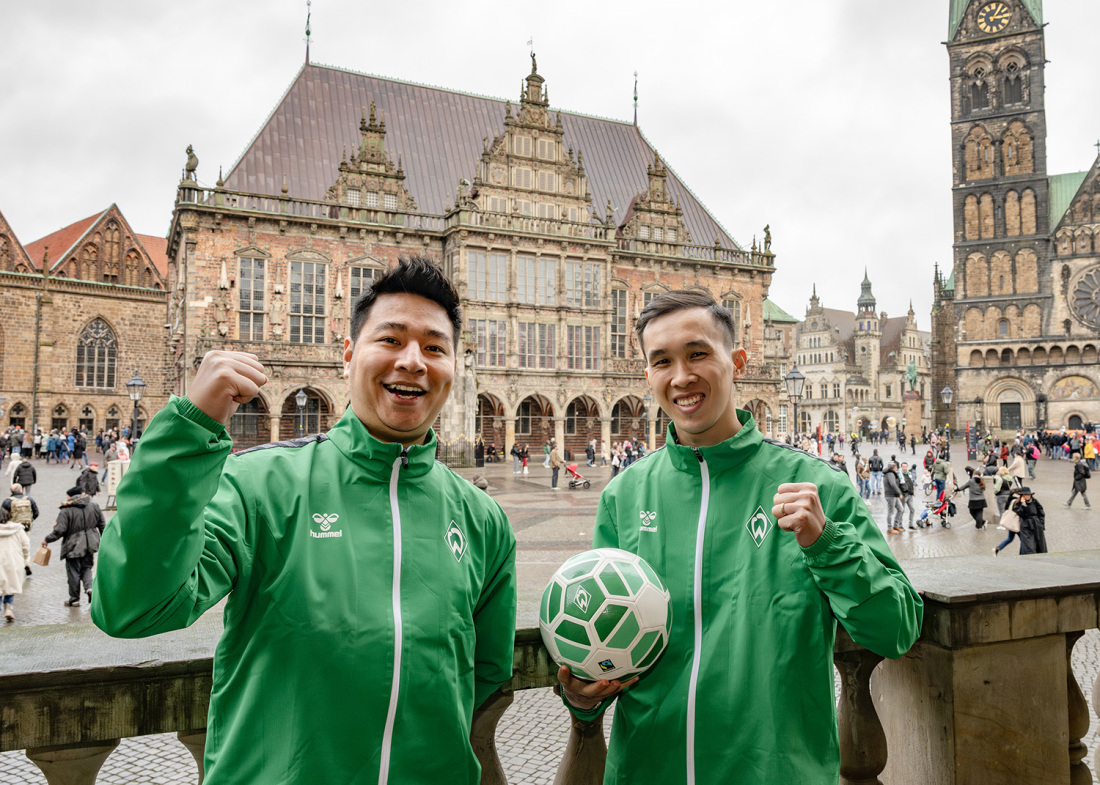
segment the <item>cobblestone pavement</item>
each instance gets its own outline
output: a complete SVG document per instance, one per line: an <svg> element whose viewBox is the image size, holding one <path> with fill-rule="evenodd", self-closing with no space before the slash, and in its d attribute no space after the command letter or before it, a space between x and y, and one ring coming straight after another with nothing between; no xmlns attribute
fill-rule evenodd
<svg viewBox="0 0 1100 785"><path fill-rule="evenodd" d="M549 489L550 471L533 462L527 475L513 475L511 463L491 465L479 470L460 470L463 475L483 474L491 482L490 491L506 510L516 532L520 590L519 627L536 626L538 601L549 576L567 557L590 547L597 500L610 475L610 468L588 467L581 460L580 471L593 482L591 489L569 489L563 476L557 493ZM559 699L548 690L521 691L499 725L498 749L511 785L550 785L565 744L569 723ZM188 784L196 782L194 761L172 733L124 740L103 766L98 782L104 785L139 783ZM1078 505L1068 510L1061 506L1072 483L1072 465L1067 461L1042 461L1038 464L1037 479L1029 482L1047 512L1047 536L1051 551L1100 549L1100 508L1088 513ZM976 531L963 502L951 528L921 529L887 537L899 559L968 555L992 556L992 548L1005 535L992 527ZM6 626L70 623L89 624L87 604L72 610L61 605L67 595L64 570L55 546L54 562L47 568L36 567L21 596L16 597L16 620ZM78 471L38 462L39 482L31 492L42 512L30 533L35 548L52 524L67 489L75 480ZM1100 633L1091 630L1074 646L1073 669L1088 700L1100 669ZM21 751L0 754L0 784L45 783L45 779ZM1097 748L1099 722L1094 705L1089 735L1085 740L1090 768ZM868 500L872 514L885 530L886 505L881 495ZM956 474L963 475L959 445L954 445ZM997 558L1018 558L1015 542ZM901 460L921 460L924 451L919 449ZM882 446L880 453L887 460L896 450ZM870 454L871 447L863 445L863 454Z"/></svg>

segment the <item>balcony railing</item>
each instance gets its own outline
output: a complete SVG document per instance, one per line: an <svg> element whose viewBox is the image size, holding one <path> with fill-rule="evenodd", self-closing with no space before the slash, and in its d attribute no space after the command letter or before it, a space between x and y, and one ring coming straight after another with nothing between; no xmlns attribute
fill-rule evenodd
<svg viewBox="0 0 1100 785"><path fill-rule="evenodd" d="M284 197L199 187L189 183L182 183L177 192L177 205L189 204L227 211L236 210L305 219L334 221L372 225L379 225L412 231L443 232L444 220L442 216L377 208L354 206Z"/></svg>
<svg viewBox="0 0 1100 785"><path fill-rule="evenodd" d="M694 245L630 238L619 238L618 247L622 252L673 257L676 261L687 262L718 262L770 269L774 268L774 254L767 252L748 251L724 248L712 245Z"/></svg>
<svg viewBox="0 0 1100 785"><path fill-rule="evenodd" d="M1085 760L1090 710L1070 664L1073 646L1086 630L1097 629L1100 610L1100 550L996 560L976 557L912 560L903 565L926 602L922 637L907 655L892 662L857 646L841 630L833 654L841 685L838 706L842 785L978 783L1009 785L1076 785L1093 781ZM99 768L122 738L175 731L201 767L214 645L221 632L221 619L213 615L182 631L140 640L112 640L90 626L16 627L5 632L5 656L0 663L0 751L24 750L54 784L93 785ZM474 714L471 739L483 769L482 782L503 785L508 781L495 752L494 734L517 690L550 687L556 672L534 628L517 633L513 679ZM562 708L560 722L571 731L555 782L561 785L597 785L602 779L606 752L601 723L573 721ZM1093 689L1094 701L1100 698L1100 678Z"/></svg>
<svg viewBox="0 0 1100 785"><path fill-rule="evenodd" d="M529 216L516 213L503 213L466 209L459 209L447 215L445 225L447 229L462 227L474 227L482 229L494 229L502 231L555 236L597 241L605 241L609 239L609 229L603 225Z"/></svg>

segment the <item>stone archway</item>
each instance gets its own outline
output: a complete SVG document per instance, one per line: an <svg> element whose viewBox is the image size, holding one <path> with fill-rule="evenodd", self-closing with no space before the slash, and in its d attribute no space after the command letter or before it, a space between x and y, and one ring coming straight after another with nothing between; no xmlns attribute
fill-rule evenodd
<svg viewBox="0 0 1100 785"><path fill-rule="evenodd" d="M986 403L983 413L986 426L1006 431L1014 431L1019 428L1029 428L1035 425L1035 398L1034 391L1024 380L1014 377L1005 377L997 380L988 387L983 398Z"/></svg>
<svg viewBox="0 0 1100 785"><path fill-rule="evenodd" d="M584 394L570 401L565 410L564 435L564 448L569 450L576 460L585 454L585 446L594 439L596 443L596 448L598 453L601 436L601 427L599 406L596 400Z"/></svg>
<svg viewBox="0 0 1100 785"><path fill-rule="evenodd" d="M517 406L513 422L515 443L528 445L533 459L536 453L541 452L542 445L554 435L554 408L550 399L541 394L536 393L526 396ZM504 449L510 450L512 444L507 444Z"/></svg>
<svg viewBox="0 0 1100 785"><path fill-rule="evenodd" d="M234 450L246 449L270 441L270 418L268 402L261 393L246 404L241 404L231 418L227 429L233 441Z"/></svg>
<svg viewBox="0 0 1100 785"><path fill-rule="evenodd" d="M498 397L490 393L479 393L477 397L477 410L475 424L475 430L486 446L494 445L498 450L502 449L506 437L504 405Z"/></svg>
<svg viewBox="0 0 1100 785"><path fill-rule="evenodd" d="M633 395L627 395L620 399L612 406L611 419L611 436L612 442L620 443L628 439L639 439L644 441L646 437L646 415L642 400Z"/></svg>
<svg viewBox="0 0 1100 785"><path fill-rule="evenodd" d="M306 395L306 406L300 410L297 404L298 389L291 390L283 400L280 413L279 434L281 440L299 438L327 430L332 424L332 408L327 396L323 392L311 387L302 388Z"/></svg>

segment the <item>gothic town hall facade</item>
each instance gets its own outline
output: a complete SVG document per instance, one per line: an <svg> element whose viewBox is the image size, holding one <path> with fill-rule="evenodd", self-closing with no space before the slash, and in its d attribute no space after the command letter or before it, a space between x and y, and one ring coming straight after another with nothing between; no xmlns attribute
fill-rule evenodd
<svg viewBox="0 0 1100 785"><path fill-rule="evenodd" d="M238 444L247 445L326 429L348 406L341 354L352 302L377 274L402 255L424 254L438 261L459 287L465 320L456 386L436 428L443 443L481 438L502 448L527 442L535 454L550 435L577 451L590 439L646 438L661 443L667 418L647 400L640 350L632 336L633 322L649 299L673 288L704 288L731 309L751 363L737 393L766 429L780 395L778 372L761 364L763 306L775 267L770 245L741 248L668 167L635 125L550 109L547 86L533 58L516 103L397 81L306 63L245 153L213 189L199 185L193 162L179 185L168 242L170 376L174 388L183 394L204 352L217 348L255 352L268 369L271 382L236 416L230 430Z"/></svg>
<svg viewBox="0 0 1100 785"><path fill-rule="evenodd" d="M1086 171L1052 175L1047 172L1047 123L1044 105L1045 53L1042 0L951 0L948 51L950 64L954 234L953 270L936 274L933 319L933 388L938 391L948 384L956 391L946 419L959 425L966 421L1009 432L1017 429L1075 427L1100 420L1100 373L1097 366L1100 330L1100 157Z"/></svg>

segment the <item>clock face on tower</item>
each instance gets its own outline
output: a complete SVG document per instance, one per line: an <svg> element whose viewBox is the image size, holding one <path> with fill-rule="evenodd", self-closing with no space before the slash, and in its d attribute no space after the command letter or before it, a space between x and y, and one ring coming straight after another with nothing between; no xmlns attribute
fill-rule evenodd
<svg viewBox="0 0 1100 785"><path fill-rule="evenodd" d="M980 30L985 33L997 33L1004 29L1010 20L1011 12L1006 3L998 1L989 3L980 9L977 16L977 24Z"/></svg>

